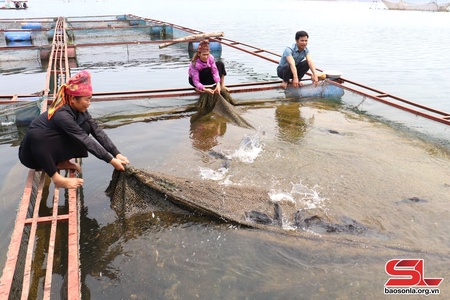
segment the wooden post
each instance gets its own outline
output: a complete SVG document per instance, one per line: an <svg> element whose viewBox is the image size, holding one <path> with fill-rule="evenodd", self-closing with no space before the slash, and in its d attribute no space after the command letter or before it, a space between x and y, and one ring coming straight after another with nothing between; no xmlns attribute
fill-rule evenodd
<svg viewBox="0 0 450 300"><path fill-rule="evenodd" d="M161 49L174 44L182 42L190 42L199 40L211 37L223 37L225 33L221 32L210 32L212 33L208 33L196 34L188 36L173 40L169 42L165 43L159 45L160 50Z"/></svg>

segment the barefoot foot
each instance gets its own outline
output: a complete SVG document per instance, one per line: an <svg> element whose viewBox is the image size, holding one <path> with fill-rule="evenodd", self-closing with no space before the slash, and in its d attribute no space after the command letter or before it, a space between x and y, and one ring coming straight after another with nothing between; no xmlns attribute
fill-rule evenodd
<svg viewBox="0 0 450 300"><path fill-rule="evenodd" d="M64 161L57 164L56 166L59 170L66 169L71 169L75 170L79 172L81 172L81 168L79 164L71 162L70 160L66 160L68 161Z"/></svg>
<svg viewBox="0 0 450 300"><path fill-rule="evenodd" d="M283 81L280 85L280 86L282 89L286 89L288 84L287 82Z"/></svg>
<svg viewBox="0 0 450 300"><path fill-rule="evenodd" d="M56 187L60 188L75 189L82 186L83 182L83 179L79 178L67 178L63 176L58 173L55 173L52 177L52 181L53 181Z"/></svg>

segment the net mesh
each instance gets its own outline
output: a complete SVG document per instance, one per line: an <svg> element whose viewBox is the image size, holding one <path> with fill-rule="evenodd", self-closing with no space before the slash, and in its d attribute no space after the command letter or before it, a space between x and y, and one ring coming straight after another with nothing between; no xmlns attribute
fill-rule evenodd
<svg viewBox="0 0 450 300"><path fill-rule="evenodd" d="M323 216L310 215L303 210L299 210L293 202L287 201L272 201L268 191L263 188L252 186L230 185L222 185L214 181L182 178L156 172L150 172L131 166L127 166L124 172L115 170L110 183L106 191L111 200L111 206L121 218L126 219L135 215L150 212L169 211L175 213L193 213L245 226L296 235L302 235L308 229L317 232L364 234L368 228L349 218L339 222L333 221ZM290 225L286 226L286 219Z"/></svg>
<svg viewBox="0 0 450 300"><path fill-rule="evenodd" d="M229 92L221 89L221 93L216 93L212 94L206 93L202 93L196 105L197 113L191 117L191 122L194 122L199 119L211 113L214 113L225 118L231 123L237 126L248 128L254 128L250 123L241 116L239 110L235 106L236 102L232 98Z"/></svg>
<svg viewBox="0 0 450 300"><path fill-rule="evenodd" d="M192 211L204 215L249 226L256 226L256 223L247 219L246 212L257 211L263 214L274 215L274 205L271 201L267 191L257 187L245 186L221 185L212 181L181 178L156 172L150 172L130 166L124 172L114 171L111 182L106 191L111 200L112 207L120 216L129 217L137 213L164 210L170 210L174 212Z"/></svg>

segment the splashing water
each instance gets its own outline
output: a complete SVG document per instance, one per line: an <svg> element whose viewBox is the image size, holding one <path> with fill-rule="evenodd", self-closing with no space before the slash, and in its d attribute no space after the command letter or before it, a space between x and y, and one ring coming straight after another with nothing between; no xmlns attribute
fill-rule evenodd
<svg viewBox="0 0 450 300"><path fill-rule="evenodd" d="M247 163L253 163L259 155L262 150L262 145L260 141L261 140L260 133L257 133L251 136L245 135L241 141L238 149L233 152L230 156L230 158L235 158L242 162Z"/></svg>
<svg viewBox="0 0 450 300"><path fill-rule="evenodd" d="M292 196L290 194L281 192L276 192L272 190L269 194L271 201L275 203L278 202L286 201L289 202L296 204L296 202Z"/></svg>
<svg viewBox="0 0 450 300"><path fill-rule="evenodd" d="M324 208L324 201L328 199L326 198L321 196L317 190L318 186L316 185L312 188L307 187L309 186L303 185L301 182L297 184L292 184L291 194L296 194L300 195L300 202L305 205L304 209Z"/></svg>
<svg viewBox="0 0 450 300"><path fill-rule="evenodd" d="M245 135L242 139L239 146L236 150L223 151L224 159L229 160L236 159L242 162L247 163L253 163L259 155L262 150L262 145L260 142L260 134L256 133L255 135L249 136ZM232 183L226 176L228 172L229 166L227 163L226 166L220 167L217 171L210 168L204 167L199 167L201 179L208 179L216 181L226 180L222 184L230 184ZM226 152L232 153L227 155Z"/></svg>
<svg viewBox="0 0 450 300"><path fill-rule="evenodd" d="M224 167L219 168L217 171L210 169L211 168L200 167L200 175L202 179L208 179L212 180L217 181L223 180L228 172L228 169Z"/></svg>
<svg viewBox="0 0 450 300"><path fill-rule="evenodd" d="M317 185L311 188L301 183L293 184L290 192L279 192L272 190L269 194L270 199L273 203L280 202L287 202L295 204L299 208L305 209L324 208L324 202L327 198L322 197L317 190L318 186Z"/></svg>

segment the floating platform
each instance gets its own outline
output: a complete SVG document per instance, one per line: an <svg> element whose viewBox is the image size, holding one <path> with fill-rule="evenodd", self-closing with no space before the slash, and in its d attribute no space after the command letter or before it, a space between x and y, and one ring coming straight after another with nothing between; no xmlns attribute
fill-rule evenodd
<svg viewBox="0 0 450 300"><path fill-rule="evenodd" d="M72 189L67 192L67 201L60 200L60 191L56 187L45 196L53 198L53 207L49 209L49 215L39 215L39 207L42 200L43 190L49 186L48 178L41 172L30 169L19 209L0 284L0 298L5 299L30 299L42 294L44 299L50 299L52 286L59 284L52 281L54 259L66 261L67 270L63 270L64 278L58 290L65 292L60 296L66 299L81 299L79 266L79 191ZM30 39L23 37L24 41L31 40L31 32L42 32L41 44L22 48L14 47L15 54L35 50L36 57L41 57L47 67L47 76L43 86L42 104L41 112L46 110L46 105L52 101L59 87L71 74L69 58L75 60L82 49L87 47L102 49L126 45L126 49L127 55L133 46L167 43L172 44L180 43L178 38L206 33L174 24L132 15L74 17L49 19L44 21L36 19L11 19L9 23L0 20L0 29L5 32L22 32L21 23L35 24L40 22L43 27L29 29ZM301 101L305 98L341 98L348 91L440 123L450 125L450 114L421 105L363 85L340 76L339 80L325 79L317 86L306 84L298 90L290 87L285 90L280 88L281 80L270 80L254 82L243 82L227 85L238 105L250 98L254 101L268 101L259 94L266 91L277 101ZM188 98L192 101L185 104L193 104L198 97L193 88L188 86L185 75L185 86L160 89L95 92L91 102L107 102L110 109L114 109L112 102L127 106L127 100L142 100L147 101L152 98L183 99ZM269 51L217 35L209 36L210 43L222 51L229 47L278 65L280 54ZM55 243L57 236L64 241L65 257L56 257ZM27 95L19 95L14 99L13 95L0 96L0 100L6 101L5 105L26 99ZM45 35L53 22L55 22L50 42ZM48 245L35 248L36 240L48 241ZM67 222L66 231L57 231L61 222ZM192 107L183 107L178 110L185 113L192 111ZM200 40L190 41L192 52ZM32 267L36 265L43 269L39 275ZM10 51L10 47L0 47L1 52ZM32 282L40 282L39 287L29 284ZM6 122L13 122L12 118L5 121L6 125L13 125ZM18 55L6 55L8 60ZM127 36L124 32L133 34L132 39ZM75 176L73 172L68 172L67 176ZM186 44L183 51L190 51ZM48 230L36 230L45 226ZM36 264L34 259L41 259ZM107 58L111 60L110 51Z"/></svg>

